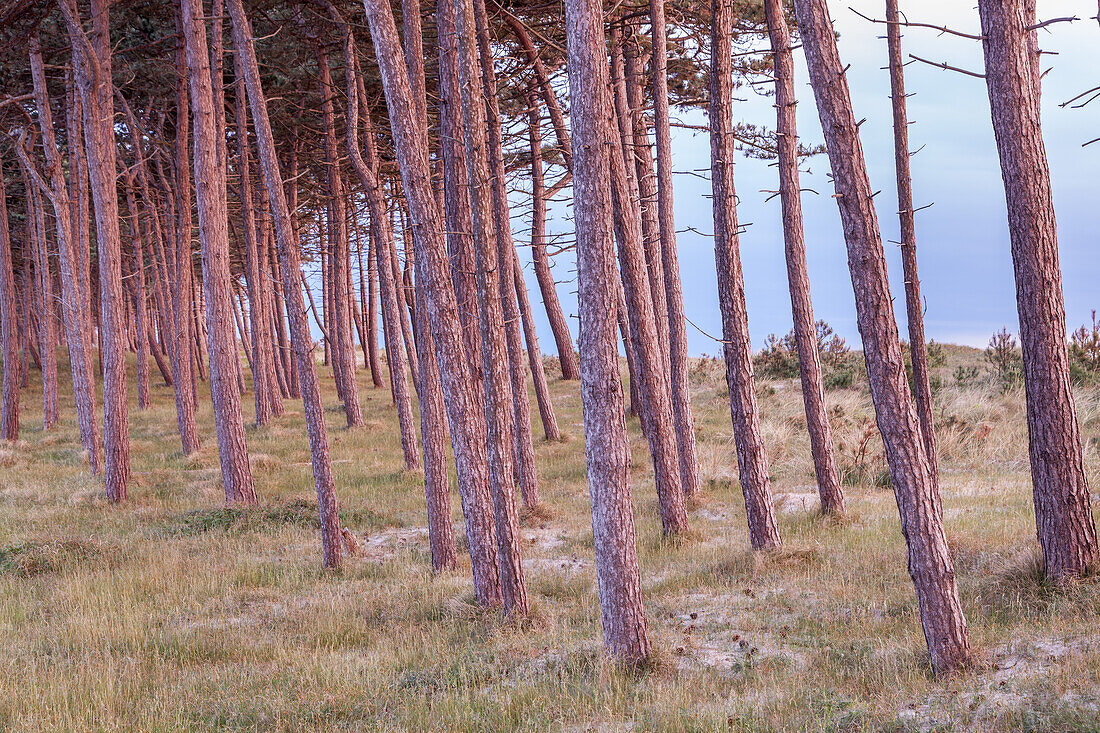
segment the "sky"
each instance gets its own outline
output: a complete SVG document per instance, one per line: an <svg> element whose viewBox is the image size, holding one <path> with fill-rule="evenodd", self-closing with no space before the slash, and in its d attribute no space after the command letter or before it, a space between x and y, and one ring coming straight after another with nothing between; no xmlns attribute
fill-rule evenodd
<svg viewBox="0 0 1100 733"><path fill-rule="evenodd" d="M906 66L911 148L924 148L911 158L914 204L933 205L917 214L917 247L927 335L935 341L985 347L991 334L1003 327L1017 332L1014 282L1003 190L984 80L915 62ZM1084 142L1100 136L1100 99L1083 109L1059 108L1059 104L1100 83L1100 28L1096 3L1038 0L1038 19L1077 15L1082 21L1056 24L1038 32L1041 49L1059 54L1043 56L1044 67L1053 66L1043 84L1043 125L1053 184L1068 325L1071 330L1089 320L1091 309L1100 309L1100 188L1095 180L1100 160L1100 142L1082 148ZM859 18L848 5L871 17L883 17L883 2L843 0L830 3L849 82L856 119L867 118L860 129L873 189L881 190L875 201L887 253L897 317L904 338L904 296L898 240L892 130L884 27ZM709 170L710 146L706 133L674 130L673 167L677 172L674 190L679 253L691 355L720 354L720 346L708 334L721 335L713 248L710 182L685 172ZM765 200L778 187L776 170L766 161L741 158L735 168L739 219L746 228L740 239L749 324L754 349L760 349L769 333L786 334L792 323L783 249L779 199ZM804 161L801 186L820 192L803 196L807 254L815 317L826 320L855 349L859 342L847 256L825 155ZM981 43L927 29L909 28L904 31L903 52L977 72L983 71ZM901 3L911 19L979 34L976 6L946 0ZM799 132L805 143L821 143L822 137L801 51L796 51ZM571 252L556 255L554 270L563 307L576 336L576 272ZM743 86L734 111L735 119L774 126L773 101ZM543 353L553 353L553 340L526 248L520 247ZM566 204L552 207L550 231L571 237L572 226ZM706 125L704 113L679 116L686 123Z"/></svg>

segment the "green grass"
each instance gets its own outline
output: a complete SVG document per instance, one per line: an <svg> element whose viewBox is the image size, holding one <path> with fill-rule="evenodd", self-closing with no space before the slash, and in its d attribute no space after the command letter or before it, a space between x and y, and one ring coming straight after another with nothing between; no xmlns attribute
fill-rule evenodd
<svg viewBox="0 0 1100 733"><path fill-rule="evenodd" d="M980 365L980 352L949 346L937 399L944 513L974 650L974 667L948 680L935 680L929 669L892 493L881 485L882 449L876 433L864 436L873 411L863 386L829 392L828 401L851 514L844 522L824 519L812 510L813 472L797 381L762 382L758 393L785 550L767 557L750 552L721 365L699 359L691 375L706 493L691 512L692 535L675 543L661 538L647 450L636 420L629 421L639 555L655 660L643 673L621 669L603 659L578 386L551 377L555 408L567 441L535 445L545 511L523 517L524 554L534 614L525 624L513 623L475 607L466 555L454 573L430 572L422 479L403 470L397 425L387 390L374 390L360 372L366 428L343 429L328 371L322 380L343 524L358 535L365 549L338 574L322 572L311 469L300 403L271 426L247 431L261 506L224 508L208 394L203 393L198 417L203 449L187 458L180 451L171 392L154 378L152 409L140 413L131 394L133 482L125 505L110 506L82 463L69 388L62 394L62 425L43 434L37 371L24 393L21 441L0 451L0 730L632 730L713 731L1099 730L1100 717L1100 591L1093 580L1054 588L1037 571L1022 392L951 380L957 365ZM1082 387L1076 392L1090 482L1100 481L1100 389ZM457 494L452 519L464 553Z"/></svg>

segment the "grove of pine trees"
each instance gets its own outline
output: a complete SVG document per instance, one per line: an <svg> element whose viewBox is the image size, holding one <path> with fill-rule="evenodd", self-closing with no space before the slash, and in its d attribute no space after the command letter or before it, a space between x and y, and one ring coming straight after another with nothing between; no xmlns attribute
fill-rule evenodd
<svg viewBox="0 0 1100 733"><path fill-rule="evenodd" d="M131 408L148 409L151 379L171 387L182 455L216 450L226 506L263 504L265 479L250 464L250 433L302 411L319 516L322 565L334 571L347 561L329 432L382 430L363 415L371 399L393 403L405 470L422 477L433 572L454 572L468 552L474 603L524 622L532 613L520 525L529 516L553 517L535 445L563 439L548 382L579 380L593 551L605 650L613 659L643 667L653 656L634 511L657 512L663 542L691 542L695 509L708 490L700 471L683 291L699 286L682 279L673 191L678 110L706 110L714 259L729 426L751 548L762 556L783 552L749 329L735 163L754 135L739 122L737 92L746 79L773 89L775 118L763 152L774 159L801 393L821 513L841 526L849 510L835 446L810 286L800 175L809 146L800 144L795 112L799 101L817 111L843 234L851 280L865 370L931 667L944 676L971 663L968 627L942 508L937 437L920 285L901 32L909 23L894 0L884 6L904 293L891 292L884 239L847 74L826 0L673 2L394 0L24 0L0 4L0 325L3 364L0 439L18 441L21 419L38 421L38 406L19 399L28 379L41 380L45 431L60 418L58 354L67 356L84 463L119 512L144 488L131 474ZM1098 552L1080 425L1074 405L1051 178L1040 122L1041 71L1034 0L979 0L980 42L1006 200L1019 320L1036 530L1046 577L1063 582L1089 574ZM216 445L202 446L199 435L201 383L208 383ZM568 278L577 292L576 342L557 285ZM547 229L548 207L568 208L572 231L559 238ZM645 449L632 455L627 426L637 414ZM895 297L901 295L908 327L908 352L899 333ZM321 392L331 378L341 409L326 409ZM457 536L452 517L452 471L463 520ZM796 56L805 59L810 87L796 85ZM640 454L651 483L630 480ZM543 314L551 330L535 333Z"/></svg>

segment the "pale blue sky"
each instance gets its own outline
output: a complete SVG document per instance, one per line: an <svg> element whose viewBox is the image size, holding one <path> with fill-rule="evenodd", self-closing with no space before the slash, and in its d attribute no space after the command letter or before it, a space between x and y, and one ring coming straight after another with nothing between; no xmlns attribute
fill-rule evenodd
<svg viewBox="0 0 1100 733"><path fill-rule="evenodd" d="M926 147L911 159L915 205L936 204L917 215L918 253L929 338L984 347L991 333L1005 326L1016 331L1015 294L1003 194L984 81L915 62L906 67L912 147ZM1058 104L1100 83L1100 29L1096 3L1039 1L1039 19L1077 14L1082 20L1039 31L1041 49L1060 53L1043 59L1053 69L1043 81L1044 128L1053 179L1068 322L1073 329L1088 319L1092 308L1100 308L1100 256L1096 250L1100 220L1100 186L1096 186L1100 142L1082 149L1081 143L1100 136L1100 99L1084 109L1059 108ZM848 9L849 4L871 17L882 17L882 2L852 0L830 3L840 38L840 54L847 65L856 118L867 118L860 130L874 188L883 191L875 199L885 240L898 240L888 75L883 27L860 19ZM758 349L769 333L785 333L791 326L778 197L767 203L761 190L777 188L775 169L765 161L741 159L736 172L740 221L750 225L740 239L752 343ZM827 320L854 347L859 343L845 249L824 155L805 163L802 184L823 194L804 196L807 250L816 316ZM684 230L689 226L707 234L712 231L710 183L692 175L679 175L675 191L680 255L687 317L707 333L721 334L711 239ZM981 43L914 27L905 31L904 52L982 72ZM930 22L978 33L977 8L947 0L902 3L913 21ZM709 141L706 134L678 130L674 142L674 168L679 171L709 170ZM821 134L801 55L797 50L800 131L807 142L820 142ZM772 101L743 87L734 115L740 120L774 125ZM566 314L576 314L575 271L570 253L558 256L554 269ZM530 267L526 268L544 352L553 352L553 342ZM897 246L887 245L898 318L905 322ZM692 355L721 353L717 344L689 325L689 344ZM557 206L550 226L556 232L571 233L564 206ZM697 112L684 121L705 125L705 116Z"/></svg>

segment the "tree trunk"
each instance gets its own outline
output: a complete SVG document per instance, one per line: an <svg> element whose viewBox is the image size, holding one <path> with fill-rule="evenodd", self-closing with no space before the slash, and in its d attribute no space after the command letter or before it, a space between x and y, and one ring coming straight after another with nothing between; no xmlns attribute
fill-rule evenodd
<svg viewBox="0 0 1100 733"><path fill-rule="evenodd" d="M378 271L373 256L373 235L368 233L367 244L360 247L358 255L360 278L360 295L363 302L361 306L366 319L367 344L365 357L370 369L373 387L378 388L384 385L378 347L377 309ZM364 248L367 252L366 276L364 279Z"/></svg>
<svg viewBox="0 0 1100 733"><path fill-rule="evenodd" d="M453 0L437 0L436 20L439 43L439 79L440 103L439 107L442 168L443 205L447 250L450 261L450 275L457 301L467 352L472 355L481 355L481 341L478 318L475 256L472 235L473 228L466 172L467 168L458 71L457 46ZM480 360L473 359L470 366L477 385L482 383ZM483 395L479 386L475 393L479 412L483 407Z"/></svg>
<svg viewBox="0 0 1100 733"><path fill-rule="evenodd" d="M631 17L622 23L625 34L619 48L622 73L616 99L622 101L617 113L621 128L623 148L627 166L637 187L637 205L641 221L643 250L645 254L658 343L668 345L668 306L664 283L662 248L656 207L657 191L648 127L644 117L643 71L638 48L640 41L636 28L639 19ZM670 355L667 349L660 349L665 374L671 373Z"/></svg>
<svg viewBox="0 0 1100 733"><path fill-rule="evenodd" d="M57 387L58 377L56 355L56 333L53 315L53 292L44 216L38 192L31 180L31 173L26 163L30 162L25 153L21 156L25 161L23 175L25 192L27 238L31 246L34 259L35 289L34 299L39 318L37 334L42 383L43 409L43 430L48 431L54 429L59 421L59 409Z"/></svg>
<svg viewBox="0 0 1100 733"><path fill-rule="evenodd" d="M135 178L132 170L126 173L126 190L127 208L130 215L130 228L132 239L131 266L131 282L130 287L134 308L134 329L133 338L137 361L138 391L138 401L139 409L144 410L148 408L150 403L149 384L148 343L146 333L147 327L147 298L144 263L144 240L145 236L134 194Z"/></svg>
<svg viewBox="0 0 1100 733"><path fill-rule="evenodd" d="M610 164L615 234L635 360L635 373L638 383L643 431L649 443L663 530L665 534L680 534L687 530L688 522L680 478L676 438L667 374L658 335L643 241L641 214L638 205L636 182L632 176L633 166L628 167L621 129L616 129L615 112L611 111L607 124L611 153ZM612 88L623 93L621 53L613 48L613 56L617 58Z"/></svg>
<svg viewBox="0 0 1100 733"><path fill-rule="evenodd" d="M524 504L528 509L539 505L538 481L533 446L530 400L527 385L527 371L524 362L522 328L515 277L509 275L514 272L515 252L506 187L507 178L504 161L503 140L496 77L489 32L489 24L484 0L473 0L474 19L488 132L487 141L492 190L493 216L499 267L498 280L508 361L515 426L514 439L515 466Z"/></svg>
<svg viewBox="0 0 1100 733"><path fill-rule="evenodd" d="M464 343L456 299L449 280L442 222L432 191L428 162L427 131L418 126L405 112L415 107L391 9L385 0L363 0L383 84L393 134L395 151L412 219L414 244L438 363L458 476L474 579L475 595L480 605L491 606L501 603L500 571L496 556L496 537L491 512L491 494L488 486L485 419L473 397L477 387L469 368L470 357Z"/></svg>
<svg viewBox="0 0 1100 733"><path fill-rule="evenodd" d="M845 506L826 408L824 385L807 269L800 191L794 65L785 7L780 0L765 0L765 10L772 49L777 115L777 137L779 180L787 271L804 405L822 513L840 515L845 512Z"/></svg>
<svg viewBox="0 0 1100 733"><path fill-rule="evenodd" d="M739 249L738 226L733 171L735 157L732 108L732 0L712 0L710 119L715 252L719 297L723 328L723 349L741 486L746 506L750 545L756 550L776 549L781 542L772 502L767 456L760 427Z"/></svg>
<svg viewBox="0 0 1100 733"><path fill-rule="evenodd" d="M202 259L203 281L210 373L210 383L222 476L227 504L255 504L257 500L249 459L239 392L236 383L238 355L232 320L232 287L231 283L225 170L219 157L218 137L224 137L215 112L202 0L181 0L181 11L194 125L194 154L195 184Z"/></svg>
<svg viewBox="0 0 1100 733"><path fill-rule="evenodd" d="M188 140L190 114L187 87L185 54L182 45L177 50L176 66L179 76L176 94L176 135L175 142L176 202L175 253L171 259L175 264L172 274L173 324L174 355L173 368L178 425L184 454L189 455L197 451L200 446L195 417L194 363L190 313L193 270L191 260L191 206Z"/></svg>
<svg viewBox="0 0 1100 733"><path fill-rule="evenodd" d="M270 329L271 319L267 309L263 278L266 273L266 257L262 257L257 237L258 230L253 203L247 115L247 97L239 54L236 59L236 78L235 83L237 159L236 169L238 175L242 225L245 250L246 279L250 305L249 312L251 324L251 365L253 380L255 422L257 426L269 423L273 417L273 405L275 372Z"/></svg>
<svg viewBox="0 0 1100 733"><path fill-rule="evenodd" d="M334 479L311 337L301 291L300 243L293 225L276 153L272 131L261 83L250 23L245 15L241 0L227 0L235 48L239 54L258 144L259 158L275 228L283 280L283 289L290 326L290 335L297 364L319 509L322 543L323 567L339 568L343 554Z"/></svg>
<svg viewBox="0 0 1100 733"><path fill-rule="evenodd" d="M847 85L825 0L794 0L798 24L830 161L848 252L859 326L876 418L884 444L909 555L908 569L915 585L921 619L934 670L943 675L963 666L970 657L966 622L958 596L954 568L943 528L940 496L928 460L906 378L886 270L886 263L869 181Z"/></svg>
<svg viewBox="0 0 1100 733"><path fill-rule="evenodd" d="M20 362L16 294L12 260L12 254L3 171L0 164L0 336L2 340L3 371L2 392L0 399L0 440L13 441L18 440L19 420L19 391L23 369Z"/></svg>
<svg viewBox="0 0 1100 733"><path fill-rule="evenodd" d="M330 233L333 244L330 263L330 289L333 307L331 328L334 332L334 344L337 367L334 371L340 385L348 427L363 426L363 419L355 373L355 361L350 319L349 293L346 285L350 263L350 248L348 235L346 201L338 154L333 101L334 91L326 53L320 52L318 60L322 98L322 114L324 125L324 143L332 222Z"/></svg>
<svg viewBox="0 0 1100 733"><path fill-rule="evenodd" d="M523 331L526 342L528 359L532 374L537 403L544 432L544 438L548 441L560 441L561 435L545 373L534 320L524 280L522 268L517 258L513 258L513 270L519 311L522 321Z"/></svg>
<svg viewBox="0 0 1100 733"><path fill-rule="evenodd" d="M673 208L673 186L666 41L664 0L649 0L652 46L651 74L657 159L657 196L656 205L661 244L661 252L669 329L671 393L677 432L681 478L685 499L690 499L698 493L700 486L694 417L691 404L686 318L684 309Z"/></svg>
<svg viewBox="0 0 1100 733"><path fill-rule="evenodd" d="M63 165L54 134L52 114L47 93L45 73L38 38L36 34L31 41L30 61L40 130L47 163L47 174L55 218L55 229L58 239L63 311L79 429L83 448L87 451L92 472L99 473L102 469L100 437L96 418L95 387L92 369L89 336L90 329L85 289L91 285L81 279L85 264L76 235L79 224L79 207L74 207L64 180ZM70 156L70 164L75 166L83 157L74 150ZM84 174L79 169L69 174L75 179ZM69 125L75 120L70 114Z"/></svg>
<svg viewBox="0 0 1100 733"><path fill-rule="evenodd" d="M1073 401L1067 351L1064 302L1049 168L1041 130L1039 74L1034 25L1034 4L997 0L979 0L988 91L1007 204L1023 358L1029 440L1037 534L1043 553L1045 573L1055 580L1083 574L1097 561L1097 540L1083 458L1080 430Z"/></svg>
<svg viewBox="0 0 1100 733"><path fill-rule="evenodd" d="M641 664L650 654L645 608L642 600L632 508L627 440L615 334L615 266L610 232L612 227L611 194L608 183L611 175L610 160L616 153L609 147L611 106L604 37L602 4L596 0L565 0L569 87L572 103L573 132L577 141L574 176L580 323L580 365L588 482L592 506L593 532L604 639L609 656L630 664Z"/></svg>
<svg viewBox="0 0 1100 733"><path fill-rule="evenodd" d="M458 63L473 230L482 351L482 363L488 443L490 483L493 496L504 607L505 612L521 617L528 615L529 608L520 551L520 542L514 492L516 480L514 457L515 421L513 398L514 387L509 370L509 352L505 332L500 283L502 268L494 219L489 144L485 132L488 126L483 96L486 92L478 69L473 0L454 0L457 35Z"/></svg>
<svg viewBox="0 0 1100 733"><path fill-rule="evenodd" d="M114 137L114 123L108 0L91 0L92 31L90 37L83 30L71 0L62 0L59 6L65 16L76 64L76 82L81 95L86 151L96 223L100 298L100 354L104 376L103 385L105 422L104 431L107 499L113 502L125 501L130 474L128 417L123 325L124 301L121 273L121 257L116 182L116 145Z"/></svg>
<svg viewBox="0 0 1100 733"><path fill-rule="evenodd" d="M546 196L542 164L542 144L539 109L534 93L530 92L527 97L529 118L528 125L531 155L532 205L531 240L532 261L546 312L556 344L563 379L579 379L579 368L571 334L557 294L555 281L550 269L549 259L546 249Z"/></svg>
<svg viewBox="0 0 1100 733"><path fill-rule="evenodd" d="M905 288L906 307L915 400L923 440L933 479L938 481L938 461L926 337L924 329L923 305L918 274L915 232L915 215L912 199L907 111L901 43L901 30L897 0L886 0L886 18L894 139L895 165L901 238L900 242Z"/></svg>

